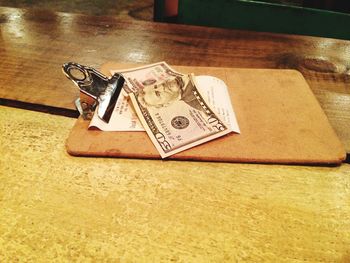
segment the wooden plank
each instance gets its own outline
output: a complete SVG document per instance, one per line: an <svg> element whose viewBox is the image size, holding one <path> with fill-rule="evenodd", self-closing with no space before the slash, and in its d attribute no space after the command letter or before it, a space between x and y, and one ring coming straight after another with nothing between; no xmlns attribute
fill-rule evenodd
<svg viewBox="0 0 350 263"><path fill-rule="evenodd" d="M350 42L334 39L263 33L158 23L121 19L114 17L102 17L0 7L1 36L0 41L0 98L15 100L31 103L74 109L73 101L78 97L77 89L61 73L61 65L65 62L74 61L98 68L107 61L113 61L145 64L165 60L172 65L253 68L281 68L296 69L301 72L315 93L332 124L340 137L348 152L350 152L350 137L348 133L350 122L350 112L346 103L338 102L350 99L350 79L349 75L350 63L348 58ZM330 91L333 96L328 96Z"/></svg>

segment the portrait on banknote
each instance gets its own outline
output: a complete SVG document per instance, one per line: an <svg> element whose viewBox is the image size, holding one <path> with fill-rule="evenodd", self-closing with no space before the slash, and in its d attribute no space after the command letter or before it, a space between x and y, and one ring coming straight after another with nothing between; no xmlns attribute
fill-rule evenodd
<svg viewBox="0 0 350 263"><path fill-rule="evenodd" d="M188 105L198 110L203 111L203 106L195 95L196 94L196 90L188 75L184 75L182 76L178 76L168 79L163 82L157 84L145 86L142 90L139 91L138 98L140 103L145 107L154 107L158 108L162 107L166 107L170 105L176 101L183 101Z"/></svg>

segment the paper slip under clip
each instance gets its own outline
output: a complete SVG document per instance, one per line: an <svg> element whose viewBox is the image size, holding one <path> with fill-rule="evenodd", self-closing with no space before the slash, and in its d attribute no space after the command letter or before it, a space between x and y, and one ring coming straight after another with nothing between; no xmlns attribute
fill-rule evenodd
<svg viewBox="0 0 350 263"><path fill-rule="evenodd" d="M67 78L71 80L74 84L78 86L80 91L80 97L74 102L77 108L85 120L92 120L93 114L97 106L97 114L99 118L108 123L110 119L117 100L124 84L125 80L122 75L116 73L111 77L109 78L93 68L85 66L72 62L70 62L63 64L62 69Z"/></svg>

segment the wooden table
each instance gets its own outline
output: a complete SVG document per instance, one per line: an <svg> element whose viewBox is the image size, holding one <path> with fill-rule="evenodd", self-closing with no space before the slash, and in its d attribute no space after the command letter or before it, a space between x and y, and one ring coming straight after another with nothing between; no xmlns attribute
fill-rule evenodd
<svg viewBox="0 0 350 263"><path fill-rule="evenodd" d="M0 8L1 30L0 55L1 59L0 98L51 106L67 109L74 109L73 101L77 96L77 91L61 72L61 66L64 62L73 61L99 68L106 61L114 61L136 63L149 63L165 60L172 65L262 68L292 68L301 71L319 100L329 119L348 152L350 151L350 42L332 39L249 32L146 22L108 17L93 17L63 13L50 13L38 10L28 11L20 9Z"/></svg>
<svg viewBox="0 0 350 263"><path fill-rule="evenodd" d="M165 59L169 64L180 65L269 68L294 68L301 71L317 97L348 152L350 148L349 134L350 100L350 42L330 39L281 35L153 23L109 17L97 17L7 8L0 8L1 37L0 42L0 96L2 104L24 108L0 107L0 261L54 261L157 262L161 261L200 262L350 262L350 165L345 163L337 167L320 167L186 162L98 158L73 158L66 153L63 145L76 119L60 115L74 115L73 102L78 93L61 73L61 64L70 60L97 67L109 60L133 63L149 63ZM33 111L28 109L50 112L56 115Z"/></svg>

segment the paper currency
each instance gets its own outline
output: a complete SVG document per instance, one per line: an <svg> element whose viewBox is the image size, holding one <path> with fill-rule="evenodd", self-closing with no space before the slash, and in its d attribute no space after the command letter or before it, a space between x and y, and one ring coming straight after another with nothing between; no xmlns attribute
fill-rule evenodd
<svg viewBox="0 0 350 263"><path fill-rule="evenodd" d="M226 123L233 131L239 133L240 131L232 105L226 84L221 80L212 76L195 76L197 88L204 99L214 111L218 114L222 121ZM89 127L92 128L97 128L104 131L144 131L144 129L136 114L132 108L131 103L125 95L121 94L117 102L109 123L104 123L96 114L91 121Z"/></svg>
<svg viewBox="0 0 350 263"><path fill-rule="evenodd" d="M239 127L233 107L231 101L229 92L225 82L218 78L211 76L195 76L195 80L197 88L204 99L209 105L215 113L217 113L223 122L228 125L233 132L240 133Z"/></svg>
<svg viewBox="0 0 350 263"><path fill-rule="evenodd" d="M125 80L123 88L125 92L120 94L110 119L108 123L103 122L95 113L88 128L97 128L104 131L144 131L142 124L139 121L128 100L128 93L132 92L136 92L145 87L178 76L182 76L184 75L174 70L165 62L160 62L140 67L120 70L111 70L112 75L116 73L122 74Z"/></svg>
<svg viewBox="0 0 350 263"><path fill-rule="evenodd" d="M195 79L193 75L177 75L165 81L146 85L138 91L130 93L129 96L140 120L151 140L163 158L225 135L232 131L209 106L203 98L196 87Z"/></svg>
<svg viewBox="0 0 350 263"><path fill-rule="evenodd" d="M123 87L127 94L138 91L146 86L154 85L156 83L162 82L170 78L184 75L174 70L165 62L159 62L145 66L123 70L111 70L111 74L118 73L122 74L125 79L126 83Z"/></svg>

